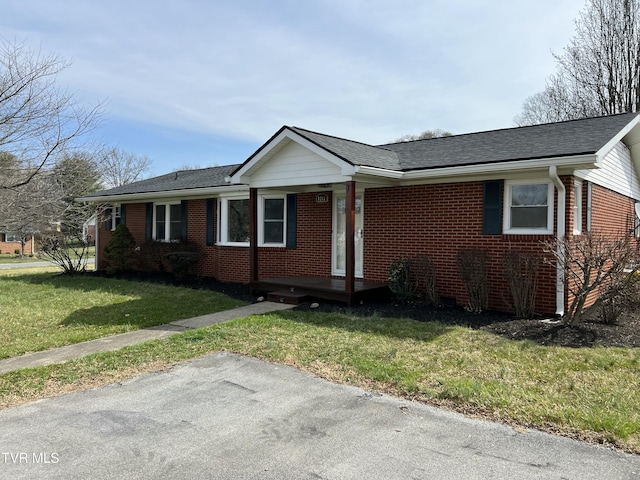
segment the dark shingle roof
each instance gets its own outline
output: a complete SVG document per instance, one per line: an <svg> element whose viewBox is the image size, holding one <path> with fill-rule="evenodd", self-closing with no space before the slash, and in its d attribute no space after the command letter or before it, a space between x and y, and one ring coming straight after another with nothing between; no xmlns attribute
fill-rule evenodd
<svg viewBox="0 0 640 480"><path fill-rule="evenodd" d="M396 170L400 170L400 164L398 154L390 149L382 147L369 145L363 143L310 131L297 127L289 127L294 131L317 145L334 154L349 163L356 165L368 166L387 169Z"/></svg>
<svg viewBox="0 0 640 480"><path fill-rule="evenodd" d="M555 123L482 132L423 140L382 145L381 148L393 150L400 158L401 170L408 170L467 165L519 160L570 156L596 153L632 120L637 114L622 114Z"/></svg>
<svg viewBox="0 0 640 480"><path fill-rule="evenodd" d="M544 158L571 156L596 153L638 115L631 113L554 123L474 133L407 142L393 143L375 146L294 127L285 127L350 164L399 171L404 171ZM243 165L228 165L196 170L179 171L88 195L83 198L162 192L226 186L225 178L238 170Z"/></svg>
<svg viewBox="0 0 640 480"><path fill-rule="evenodd" d="M352 164L375 167L399 171L490 163L528 159L537 159L570 156L595 153L625 127L637 114L631 113L554 123L497 130L406 142L394 143L374 146L313 132L295 127L291 129L321 147Z"/></svg>
<svg viewBox="0 0 640 480"><path fill-rule="evenodd" d="M97 192L93 194L87 195L84 198L118 195L149 193L192 189L212 187L228 185L225 181L225 177L230 176L239 165L228 165L194 170L185 170L143 180L114 188Z"/></svg>

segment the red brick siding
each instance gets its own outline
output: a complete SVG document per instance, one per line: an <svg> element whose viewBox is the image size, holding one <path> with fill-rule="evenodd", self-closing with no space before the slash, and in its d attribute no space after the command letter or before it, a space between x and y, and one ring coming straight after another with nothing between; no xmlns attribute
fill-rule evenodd
<svg viewBox="0 0 640 480"><path fill-rule="evenodd" d="M297 195L297 244L295 249L279 248L259 248L259 278L285 276L331 276L332 215L332 197L330 192L323 192L328 198L328 202L316 203L316 197L319 192L314 193L302 193Z"/></svg>
<svg viewBox="0 0 640 480"><path fill-rule="evenodd" d="M16 251L20 253L22 252L22 246L21 242L10 242L0 241L0 253L5 254L14 254ZM28 241L25 243L24 250L25 255L28 255L32 253L33 243L32 237L30 236ZM0 240L4 238L4 234L0 234Z"/></svg>
<svg viewBox="0 0 640 480"><path fill-rule="evenodd" d="M386 281L390 264L397 258L429 255L435 263L437 271L437 287L439 295L455 299L460 305L467 302L466 292L457 272L457 254L460 249L475 248L486 250L488 254L490 309L509 310L508 291L504 277L503 255L509 249L526 251L543 256L543 242L551 239L553 235L482 235L483 182L377 188L364 190L364 279ZM316 192L297 194L297 248L259 248L259 278L278 276L331 276L332 218L331 192L327 194L329 202L317 203ZM249 247L206 246L206 199L188 201L188 241L200 244L203 258L195 273L216 278L223 281L249 282ZM594 230L620 231L633 225L633 200L594 185L592 196L592 226ZM549 314L555 312L556 272L554 265L543 264L540 271L536 311ZM145 241L145 203L127 205L125 222L140 245ZM562 177L566 190L566 232L573 233L573 177ZM100 245L103 249L112 234L104 231L104 222L100 222ZM583 231L586 230L586 185L583 189ZM557 212L557 194L554 204Z"/></svg>
<svg viewBox="0 0 640 480"><path fill-rule="evenodd" d="M465 289L457 270L457 255L459 250L472 248L486 250L488 254L488 280L490 309L509 310L507 285L504 277L503 252L510 249L528 251L542 256L542 242L552 236L522 235L482 235L483 182L471 182L467 183L380 188L366 190L365 195L364 275L366 279L384 281L388 278L389 265L400 256L409 258L424 255L431 257L436 267L436 283L438 294L443 297L453 298L460 304L465 304L467 300ZM555 309L555 269L547 265L542 265L540 275L537 310L546 313L553 313Z"/></svg>

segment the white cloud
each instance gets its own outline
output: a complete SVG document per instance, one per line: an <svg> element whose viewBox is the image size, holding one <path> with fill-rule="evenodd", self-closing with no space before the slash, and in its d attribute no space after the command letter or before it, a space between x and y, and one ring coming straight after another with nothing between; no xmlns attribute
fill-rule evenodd
<svg viewBox="0 0 640 480"><path fill-rule="evenodd" d="M550 50L560 51L573 33L573 21L584 4L582 0L499 1L479 3L475 1L367 0L280 1L240 0L233 2L186 0L181 2L131 1L88 2L81 0L24 0L9 7L0 20L0 27L7 38L24 39L74 61L63 77L79 94L92 100L108 99L112 117L258 142L265 140L284 123L374 143L386 142L403 134L441 127L457 133L510 126L526 97L544 88L544 79L555 70Z"/></svg>

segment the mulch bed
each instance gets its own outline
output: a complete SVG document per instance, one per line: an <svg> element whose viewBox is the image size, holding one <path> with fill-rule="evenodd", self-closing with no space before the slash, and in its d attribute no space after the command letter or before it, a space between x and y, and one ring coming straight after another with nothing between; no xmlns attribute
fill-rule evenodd
<svg viewBox="0 0 640 480"><path fill-rule="evenodd" d="M573 327L566 325L558 319L538 316L531 319L521 319L514 316L496 312L489 312L482 314L474 314L456 306L436 308L418 304L399 305L391 301L368 303L349 307L325 301L319 301L319 305L314 311L337 312L365 317L374 315L413 319L417 321L437 321L444 324L464 326L475 329L483 329L504 337L515 340L530 340L542 345L550 345L579 348L596 346L634 348L640 347L640 312L627 312L620 316L614 325L601 322L596 315L587 315L581 325ZM244 284L221 282L209 277L188 277L180 280L171 275L140 273L133 273L114 275L107 275L102 272L91 272L90 275L107 276L142 281L151 281L192 288L216 291L241 300L251 302L257 299L251 295L249 287ZM311 310L311 303L304 303L295 308L300 311Z"/></svg>

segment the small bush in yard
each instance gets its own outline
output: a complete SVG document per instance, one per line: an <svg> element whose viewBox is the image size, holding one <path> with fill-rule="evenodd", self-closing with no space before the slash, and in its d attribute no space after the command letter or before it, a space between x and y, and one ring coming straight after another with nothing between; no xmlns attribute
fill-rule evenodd
<svg viewBox="0 0 640 480"><path fill-rule="evenodd" d="M505 276L508 284L511 297L511 305L516 315L523 318L529 318L533 316L534 312L537 287L538 274L540 263L540 258L533 254L527 252L514 250L506 253L504 257Z"/></svg>
<svg viewBox="0 0 640 480"><path fill-rule="evenodd" d="M410 301L415 296L415 287L411 277L411 260L401 257L392 262L389 271L389 288L400 303L404 304Z"/></svg>
<svg viewBox="0 0 640 480"><path fill-rule="evenodd" d="M116 228L111 238L105 247L104 252L105 259L107 260L107 272L112 273L130 270L132 267L136 242L129 229L124 224L120 224Z"/></svg>
<svg viewBox="0 0 640 480"><path fill-rule="evenodd" d="M485 312L488 308L487 264L488 258L488 254L485 250L473 249L463 249L458 251L457 260L458 271L467 292L468 300L467 310L474 313L480 313Z"/></svg>
<svg viewBox="0 0 640 480"><path fill-rule="evenodd" d="M413 280L417 293L428 305L439 306L440 300L436 290L436 271L434 263L429 256L419 256L411 260L411 277Z"/></svg>

